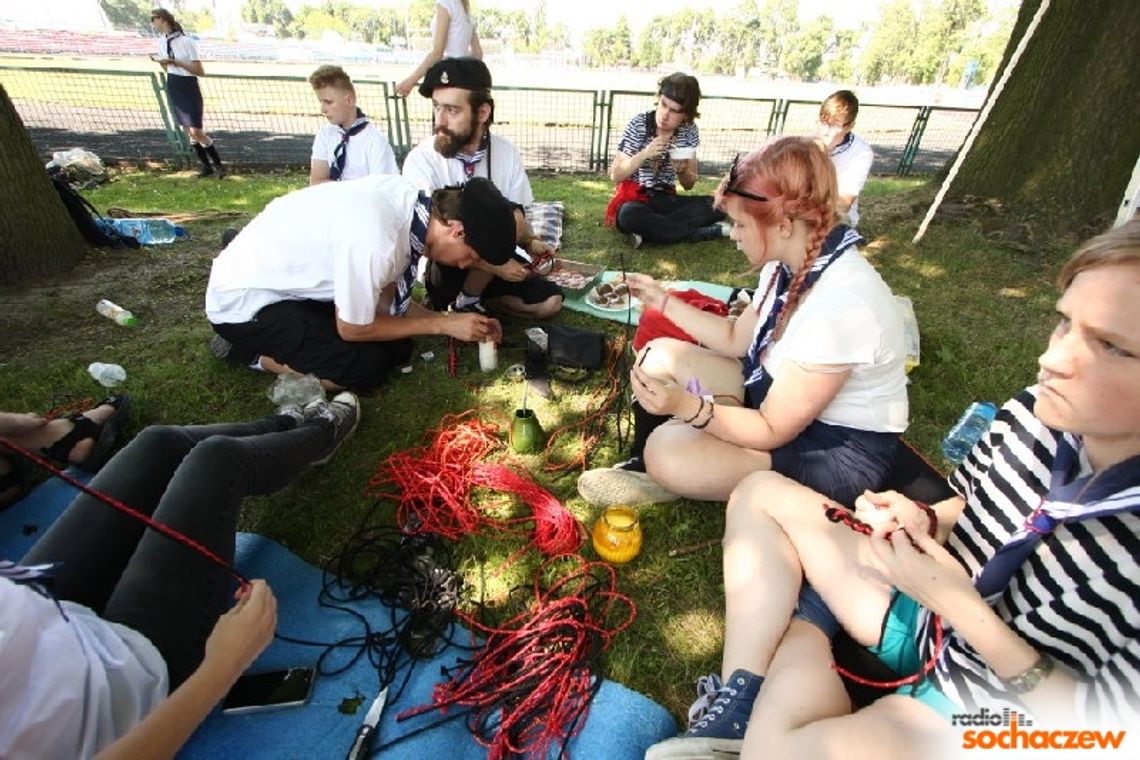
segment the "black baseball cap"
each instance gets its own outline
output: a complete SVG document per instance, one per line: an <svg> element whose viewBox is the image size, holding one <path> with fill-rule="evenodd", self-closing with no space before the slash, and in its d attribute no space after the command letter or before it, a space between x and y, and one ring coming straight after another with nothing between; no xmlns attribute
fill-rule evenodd
<svg viewBox="0 0 1140 760"><path fill-rule="evenodd" d="M459 57L455 58L444 58L432 65L425 74L418 91L424 97L430 97L437 87L452 87L469 90L490 89L492 85L492 79L489 70L482 60L471 57Z"/></svg>
<svg viewBox="0 0 1140 760"><path fill-rule="evenodd" d="M474 177L463 186L460 201L460 214L466 241L484 261L495 266L506 263L514 252L516 237L516 228L513 203L508 202L491 181L483 177Z"/></svg>

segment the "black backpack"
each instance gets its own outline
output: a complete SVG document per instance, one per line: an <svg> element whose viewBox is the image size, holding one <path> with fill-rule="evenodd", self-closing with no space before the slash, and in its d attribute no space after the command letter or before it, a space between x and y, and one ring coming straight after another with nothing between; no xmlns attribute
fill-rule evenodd
<svg viewBox="0 0 1140 760"><path fill-rule="evenodd" d="M59 167L52 166L46 169L61 200L86 241L92 246L119 249L137 249L141 245L135 238L123 235L112 228L99 225L95 220L101 216L96 208L73 188L69 185L64 171Z"/></svg>

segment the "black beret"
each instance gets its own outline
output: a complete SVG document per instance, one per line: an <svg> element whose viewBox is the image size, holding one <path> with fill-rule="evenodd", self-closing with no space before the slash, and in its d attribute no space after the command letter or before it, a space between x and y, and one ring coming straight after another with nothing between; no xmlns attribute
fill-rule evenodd
<svg viewBox="0 0 1140 760"><path fill-rule="evenodd" d="M452 87L469 90L488 89L492 88L492 77L487 67L481 60L471 57L459 57L455 58L444 58L432 65L425 74L418 92L425 97L431 97L433 91L438 87Z"/></svg>
<svg viewBox="0 0 1140 760"><path fill-rule="evenodd" d="M460 201L460 216L463 223L466 242L483 260L492 265L500 265L506 263L515 251L516 227L513 204L507 201L491 181L482 177L474 177L464 185Z"/></svg>

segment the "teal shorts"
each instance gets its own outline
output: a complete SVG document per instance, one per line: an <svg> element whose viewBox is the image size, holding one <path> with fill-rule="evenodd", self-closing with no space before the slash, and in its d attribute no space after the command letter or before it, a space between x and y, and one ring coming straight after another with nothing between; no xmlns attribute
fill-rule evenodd
<svg viewBox="0 0 1140 760"><path fill-rule="evenodd" d="M917 602L896 589L883 623L882 634L878 645L867 648L871 653L902 676L918 672L921 668L915 637L917 618L920 607ZM953 714L962 713L963 709L944 695L930 678L924 678L916 683L899 687L895 693L917 699L933 709L949 722Z"/></svg>

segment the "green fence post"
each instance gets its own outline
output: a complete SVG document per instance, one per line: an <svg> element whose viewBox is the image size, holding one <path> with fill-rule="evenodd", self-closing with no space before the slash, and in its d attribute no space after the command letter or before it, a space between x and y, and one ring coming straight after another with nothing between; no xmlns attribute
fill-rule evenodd
<svg viewBox="0 0 1140 760"><path fill-rule="evenodd" d="M922 106L916 116L912 129L896 172L897 176L905 176L909 175L923 135L933 109L931 106Z"/></svg>
<svg viewBox="0 0 1140 760"><path fill-rule="evenodd" d="M165 75L152 71L149 75L168 142L173 152L180 162L183 168L191 165L191 150L184 131L175 124L170 113L168 100L166 96Z"/></svg>
<svg viewBox="0 0 1140 760"><path fill-rule="evenodd" d="M782 134L790 106L790 101L783 99L777 99L774 103L767 127L767 136L770 137L777 134Z"/></svg>

